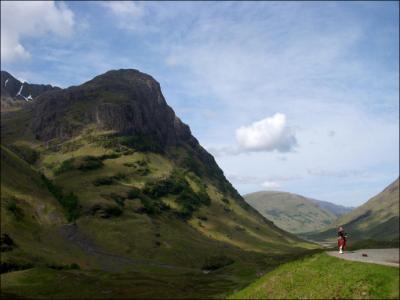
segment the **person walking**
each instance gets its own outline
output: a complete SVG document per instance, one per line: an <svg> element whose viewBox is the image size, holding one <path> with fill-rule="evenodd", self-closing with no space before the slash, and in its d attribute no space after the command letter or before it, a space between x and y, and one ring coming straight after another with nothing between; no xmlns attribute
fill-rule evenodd
<svg viewBox="0 0 400 300"><path fill-rule="evenodd" d="M343 227L339 227L338 232L338 243L339 253L342 254L343 254L343 250L345 250L346 244L347 235L344 231Z"/></svg>

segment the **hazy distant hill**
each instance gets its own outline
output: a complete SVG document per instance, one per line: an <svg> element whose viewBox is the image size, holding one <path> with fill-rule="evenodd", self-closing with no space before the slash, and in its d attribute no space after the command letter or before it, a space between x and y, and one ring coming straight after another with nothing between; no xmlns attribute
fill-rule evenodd
<svg viewBox="0 0 400 300"><path fill-rule="evenodd" d="M380 193L359 207L347 214L341 217L329 228L320 232L308 235L311 239L322 240L335 237L337 226L344 226L352 240L361 240L365 239L382 240L391 240L399 237L399 179L397 179Z"/></svg>
<svg viewBox="0 0 400 300"><path fill-rule="evenodd" d="M261 213L267 218L273 221L279 227L293 233L301 233L319 230L332 223L344 212L352 209L327 202L311 199L298 195L286 192L266 191L261 191L245 195L244 197L247 202Z"/></svg>
<svg viewBox="0 0 400 300"><path fill-rule="evenodd" d="M332 213L338 217L339 217L347 213L348 213L354 209L354 207L349 207L335 204L330 202L318 200L307 198L319 206L319 207Z"/></svg>

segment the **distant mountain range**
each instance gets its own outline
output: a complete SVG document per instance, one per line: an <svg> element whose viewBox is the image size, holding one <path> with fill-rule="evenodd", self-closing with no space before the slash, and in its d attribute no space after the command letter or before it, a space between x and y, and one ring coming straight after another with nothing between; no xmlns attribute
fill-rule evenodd
<svg viewBox="0 0 400 300"><path fill-rule="evenodd" d="M319 230L333 223L340 216L352 210L352 208L342 206L327 202L308 198L295 194L285 192L269 191L262 191L244 195L245 200L267 218L272 221L279 227L285 230L296 234L301 233Z"/></svg>
<svg viewBox="0 0 400 300"><path fill-rule="evenodd" d="M318 232L310 233L306 235L309 238L315 240L328 240L336 237L336 233L337 227L342 226L344 227L345 231L349 233L349 237L354 241L370 239L373 240L399 240L399 179L397 179L376 196L375 196L359 207L337 219L332 225Z"/></svg>

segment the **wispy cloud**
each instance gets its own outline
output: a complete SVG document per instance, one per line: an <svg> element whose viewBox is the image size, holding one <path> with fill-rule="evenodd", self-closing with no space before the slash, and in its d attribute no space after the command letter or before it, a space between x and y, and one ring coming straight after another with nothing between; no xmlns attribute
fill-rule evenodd
<svg viewBox="0 0 400 300"><path fill-rule="evenodd" d="M266 181L262 183L262 187L268 190L275 190L280 188L280 186L277 182L271 181Z"/></svg>

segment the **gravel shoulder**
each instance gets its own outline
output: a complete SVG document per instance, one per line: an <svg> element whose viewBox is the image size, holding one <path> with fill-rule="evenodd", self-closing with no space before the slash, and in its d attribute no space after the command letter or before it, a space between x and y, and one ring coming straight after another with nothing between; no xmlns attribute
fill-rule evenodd
<svg viewBox="0 0 400 300"><path fill-rule="evenodd" d="M362 249L354 251L344 251L343 255L336 251L327 251L327 254L335 257L347 260L363 262L370 263L379 264L389 266L399 267L399 248L390 248L386 249Z"/></svg>

